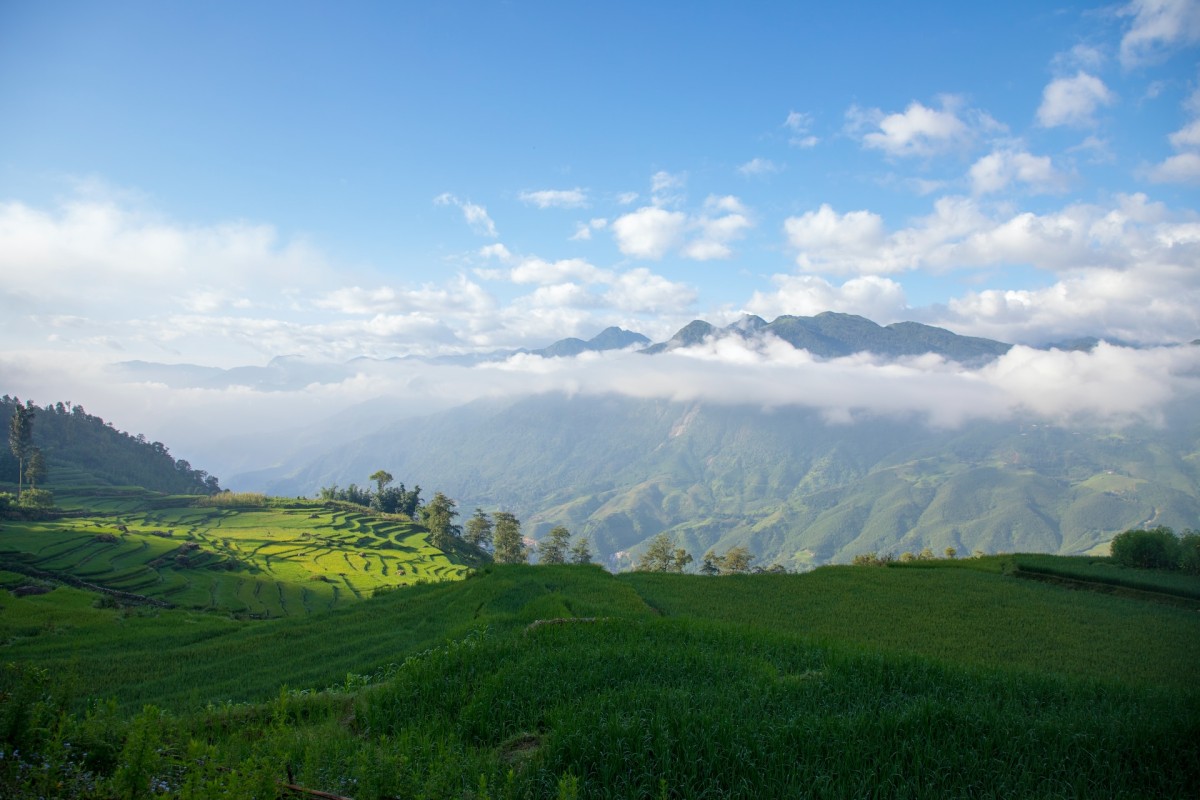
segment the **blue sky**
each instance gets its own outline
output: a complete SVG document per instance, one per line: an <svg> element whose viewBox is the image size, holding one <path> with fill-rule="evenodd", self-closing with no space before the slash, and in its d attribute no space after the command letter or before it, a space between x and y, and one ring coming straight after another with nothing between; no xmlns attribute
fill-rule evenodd
<svg viewBox="0 0 1200 800"><path fill-rule="evenodd" d="M909 319L1034 346L1087 334L1152 345L1200 337L1200 1L1136 0L1126 3L608 3L0 2L0 334L9 381L37 388L32 364L100 364L135 359L232 367L290 354L322 361L541 346L565 336L591 336L613 323L662 339L693 317L728 323L742 314L857 312L883 323Z"/></svg>

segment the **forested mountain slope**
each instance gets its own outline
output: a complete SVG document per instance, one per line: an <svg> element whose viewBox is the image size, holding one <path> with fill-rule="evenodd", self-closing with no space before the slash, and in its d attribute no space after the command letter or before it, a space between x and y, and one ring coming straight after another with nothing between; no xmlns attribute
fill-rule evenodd
<svg viewBox="0 0 1200 800"><path fill-rule="evenodd" d="M239 478L278 494L303 494L332 483L360 482L379 467L440 487L464 508L512 508L538 535L556 523L590 536L600 552L608 556L635 548L664 529L694 553L744 543L764 561L794 566L848 560L859 552L935 549L1080 553L1101 546L1119 531L1145 524L1192 528L1200 517L1200 428L1195 412L1177 408L1171 427L1064 428L1031 421L976 422L954 430L934 429L917 420L879 417L832 425L816 412L791 407L777 410L604 397L547 394L514 401L485 401L421 419L402 421L295 468Z"/></svg>
<svg viewBox="0 0 1200 800"><path fill-rule="evenodd" d="M34 446L41 450L48 465L47 487L70 484L131 485L168 493L209 494L219 490L218 478L193 467L186 460L174 458L165 445L117 430L102 418L87 413L82 406L60 402L40 408L5 394L0 400L0 423L7 432L15 407L22 405L34 411L32 426ZM18 462L6 446L0 449L0 482L17 484Z"/></svg>

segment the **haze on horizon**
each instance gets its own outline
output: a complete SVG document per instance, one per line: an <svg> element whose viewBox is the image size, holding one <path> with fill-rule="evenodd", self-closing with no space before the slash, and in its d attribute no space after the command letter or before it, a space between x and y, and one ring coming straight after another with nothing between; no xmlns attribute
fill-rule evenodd
<svg viewBox="0 0 1200 800"><path fill-rule="evenodd" d="M801 401L844 421L856 411L924 414L933 425L1028 411L1052 419L1149 420L1196 389L1197 349L1171 347L1200 338L1200 69L1200 4L1194 0L1137 0L1123 5L1012 3L990 8L926 2L888 8L711 5L684 12L629 3L584 8L550 3L362 4L347 10L318 3L206 4L109 3L5 4L0 13L0 327L0 390L43 403L66 399L181 450L225 434L309 424L371 398L392 397L397 415L527 391L600 391L764 405ZM135 360L237 368L288 354L315 363L534 347L616 325L662 340L695 317L723 325L743 315L814 314L829 310L863 315L882 324L909 319L1026 346L1090 336L1143 346L1057 354L1020 347L985 369L969 369L932 358L887 365L869 357L818 361L786 348L719 344L651 363L620 354L547 362L526 358L480 368L376 368L286 391L188 389L122 379L110 365Z"/></svg>

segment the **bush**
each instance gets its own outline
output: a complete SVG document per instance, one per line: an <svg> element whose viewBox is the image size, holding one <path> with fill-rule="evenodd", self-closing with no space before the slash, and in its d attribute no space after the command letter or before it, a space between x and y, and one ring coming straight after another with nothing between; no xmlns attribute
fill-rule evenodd
<svg viewBox="0 0 1200 800"><path fill-rule="evenodd" d="M1119 564L1138 568L1175 570L1180 567L1181 545L1173 530L1167 527L1160 527L1150 530L1128 530L1114 537L1110 547L1112 558Z"/></svg>
<svg viewBox="0 0 1200 800"><path fill-rule="evenodd" d="M20 507L28 509L45 510L53 508L54 504L53 495L51 491L40 489L27 489L21 493L18 503Z"/></svg>

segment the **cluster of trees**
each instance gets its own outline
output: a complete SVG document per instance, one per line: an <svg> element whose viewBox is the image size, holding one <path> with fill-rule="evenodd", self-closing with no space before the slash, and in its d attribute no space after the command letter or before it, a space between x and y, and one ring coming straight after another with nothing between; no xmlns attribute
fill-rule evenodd
<svg viewBox="0 0 1200 800"><path fill-rule="evenodd" d="M456 502L441 492L436 492L428 503L422 504L419 484L409 491L402 482L393 487L394 477L382 468L368 478L376 484L375 492L352 484L343 489L334 484L319 491L319 499L352 503L385 513L403 514L429 530L431 544L445 552L453 549L455 540L461 540L489 555L498 563L528 563L533 550L525 543L519 519L510 512L498 511L490 514L478 507L463 526L455 521L459 517ZM560 526L553 529L537 548L538 564L591 563L592 555L588 538L584 535L571 544L571 533L564 527Z"/></svg>
<svg viewBox="0 0 1200 800"><path fill-rule="evenodd" d="M936 559L937 557L931 548L926 547L918 553L908 551L901 553L898 557L890 553L882 553L871 552L859 554L853 557L852 564L858 566L885 566L896 562L909 563L916 561L927 561ZM953 559L958 555L955 547L947 547L943 552L946 559ZM977 551L974 555L981 556L983 552Z"/></svg>
<svg viewBox="0 0 1200 800"><path fill-rule="evenodd" d="M1111 544L1111 555L1114 561L1125 566L1185 572L1191 574L1200 574L1200 532L1189 530L1178 535L1169 527L1162 526L1149 530L1128 530L1115 536Z"/></svg>
<svg viewBox="0 0 1200 800"><path fill-rule="evenodd" d="M531 553L521 532L521 523L511 512L499 511L489 514L480 508L476 508L472 516L466 523L465 540L491 554L496 563L528 563ZM547 536L536 548L538 564L587 564L592 562L592 554L588 537L582 535L572 544L570 531L561 525L551 530Z"/></svg>
<svg viewBox="0 0 1200 800"><path fill-rule="evenodd" d="M52 458L56 468L72 468L89 474L92 480L117 485L136 485L156 491L181 494L213 494L221 490L218 478L191 466L186 460L173 458L162 442L150 442L142 435L134 436L114 429L112 424L86 412L82 406L61 402L40 407L5 394L0 400L0 419L10 432L9 448L0 448L0 480L16 484L20 493L27 482L34 490L45 477L47 462Z"/></svg>
<svg viewBox="0 0 1200 800"><path fill-rule="evenodd" d="M376 492L352 483L346 488L339 488L336 484L319 489L319 498L323 500L346 502L370 508L383 513L402 514L416 521L422 505L420 497L421 487L417 485L409 491L403 483L392 486L394 479L392 475L384 470L378 470L368 478L376 484Z"/></svg>
<svg viewBox="0 0 1200 800"><path fill-rule="evenodd" d="M778 563L765 567L752 564L757 558L746 547L738 545L719 555L712 549L706 552L698 569L699 574L712 576L753 573L786 573L787 569ZM685 548L675 546L670 536L664 532L654 537L634 567L636 571L682 573L695 559Z"/></svg>

